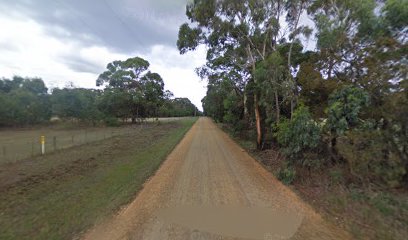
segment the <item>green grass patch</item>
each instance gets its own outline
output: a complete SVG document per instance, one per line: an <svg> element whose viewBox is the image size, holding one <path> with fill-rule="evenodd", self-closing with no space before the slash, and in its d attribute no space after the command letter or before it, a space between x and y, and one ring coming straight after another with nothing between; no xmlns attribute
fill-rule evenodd
<svg viewBox="0 0 408 240"><path fill-rule="evenodd" d="M109 154L96 154L91 160L77 159L58 167L66 171L58 171L51 169L45 173L43 178L32 177L7 189L1 189L0 204L0 239L71 239L96 223L109 216L125 204L130 202L141 188L146 179L154 173L166 157L183 137L198 118L189 118L170 123L163 123L126 136L121 136L101 142L100 145L82 146L78 148L74 148L54 154L50 161L58 161L59 157L69 156L72 151L88 151L102 152L109 149ZM48 177L56 172L60 174L53 177ZM82 164L79 168L78 163Z"/></svg>

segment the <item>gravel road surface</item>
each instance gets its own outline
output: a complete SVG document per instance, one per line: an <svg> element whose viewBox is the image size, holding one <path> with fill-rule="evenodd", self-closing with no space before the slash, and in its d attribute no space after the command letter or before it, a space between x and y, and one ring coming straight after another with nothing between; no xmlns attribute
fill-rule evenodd
<svg viewBox="0 0 408 240"><path fill-rule="evenodd" d="M130 204L121 210L112 218L100 223L84 234L83 239L150 239L154 240L171 239L259 239L267 240L276 239L350 239L348 234L325 221L308 205L299 198L287 187L282 184L222 131L208 117L199 119L169 156L152 178L145 183L144 187Z"/></svg>

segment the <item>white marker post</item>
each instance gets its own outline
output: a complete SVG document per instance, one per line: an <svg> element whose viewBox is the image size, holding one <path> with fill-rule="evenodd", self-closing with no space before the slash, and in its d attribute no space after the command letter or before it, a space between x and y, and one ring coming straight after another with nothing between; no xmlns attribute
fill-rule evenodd
<svg viewBox="0 0 408 240"><path fill-rule="evenodd" d="M41 136L41 140L40 138L41 144L41 152L43 156L45 153L45 136Z"/></svg>

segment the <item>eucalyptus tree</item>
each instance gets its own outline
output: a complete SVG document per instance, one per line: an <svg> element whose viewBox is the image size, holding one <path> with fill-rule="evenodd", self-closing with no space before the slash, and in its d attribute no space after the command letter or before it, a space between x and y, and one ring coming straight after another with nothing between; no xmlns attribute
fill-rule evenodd
<svg viewBox="0 0 408 240"><path fill-rule="evenodd" d="M26 78L15 76L11 79L4 78L0 79L0 126L10 126L33 124L49 121L51 115L51 111L49 95L47 93L48 90L41 78Z"/></svg>
<svg viewBox="0 0 408 240"><path fill-rule="evenodd" d="M54 115L64 119L87 121L95 125L98 121L102 119L102 112L98 108L97 103L101 90L78 88L65 88L63 89L53 89L51 96L50 95L52 106L52 111Z"/></svg>
<svg viewBox="0 0 408 240"><path fill-rule="evenodd" d="M316 23L317 48L319 52L318 69L326 79L333 79L340 84L352 85L362 88L369 93L373 110L366 114L379 122L383 122L389 118L389 107L387 102L396 92L403 91L400 83L407 78L408 71L406 54L407 48L407 1L391 0L381 2L373 0L360 0L328 1L320 0L314 1L308 10L310 15Z"/></svg>
<svg viewBox="0 0 408 240"><path fill-rule="evenodd" d="M149 62L139 57L133 57L135 58L130 58L124 61L117 60L112 62L107 65L107 70L101 74L99 76L96 82L96 86L100 86L108 84L108 88L115 88L123 90L129 90L136 89L139 84L138 82L143 75L148 69L150 65Z"/></svg>
<svg viewBox="0 0 408 240"><path fill-rule="evenodd" d="M351 83L357 83L366 88L377 85L381 82L387 88L391 87L386 83L394 77L402 78L400 70L401 65L401 60L407 60L401 54L407 43L406 38L407 30L400 26L407 22L404 18L404 12L407 8L402 1L389 0L384 3L374 0L352 0L336 1L318 0L313 2L308 9L309 14L315 23L316 27L317 48L320 53L320 68L327 79L336 78L340 81ZM382 80L375 83L371 77L371 73ZM378 68L382 65L385 68Z"/></svg>
<svg viewBox="0 0 408 240"><path fill-rule="evenodd" d="M306 0L290 0L286 1L285 8L286 14L286 21L288 25L289 34L288 38L290 41L289 48L287 54L287 68L290 74L287 74L288 80L287 82L291 90L289 94L290 98L290 107L291 119L293 114L295 105L295 101L297 101L297 89L296 84L293 77L293 72L294 68L296 68L298 64L293 65L292 57L294 48L296 45L300 46L300 36L305 36L303 37L309 38L312 33L312 29L308 26L300 24L300 19L303 13L304 15L307 9L310 5L312 1Z"/></svg>
<svg viewBox="0 0 408 240"><path fill-rule="evenodd" d="M283 13L284 5L284 1L256 1L252 0L240 1L228 0L220 1L212 0L208 1L196 0L187 5L186 15L190 19L191 24L185 23L180 27L179 38L177 44L181 54L196 49L198 45L203 44L207 45L208 49L207 60L211 65L212 69L218 72L225 72L226 68L233 68L243 72L247 71L251 74L250 78L256 86L259 82L255 76L256 66L257 62L264 60L271 52L275 51L279 38L279 20ZM264 130L262 112L260 104L260 95L258 90L255 86L253 93L253 108L255 116L256 129L257 133L257 144L258 148L262 148ZM217 65L211 64L214 62L218 63Z"/></svg>
<svg viewBox="0 0 408 240"><path fill-rule="evenodd" d="M140 83L142 90L142 97L146 107L146 114L150 116L157 116L158 111L161 104L163 104L165 91L164 93L164 84L163 80L159 74L155 73L153 73L149 71L140 79Z"/></svg>
<svg viewBox="0 0 408 240"><path fill-rule="evenodd" d="M247 103L250 96L254 111L258 148L262 147L265 128L265 110L275 107L277 118L279 120L281 99L289 97L293 112L296 85L292 76L296 67L292 60L294 46L299 44L299 36L303 34L307 36L311 33L310 29L300 24L301 15L305 13L310 1L306 0L287 1L283 0L247 0L243 1L225 0L212 0L208 1L196 0L187 5L186 15L192 23L185 23L180 27L179 38L177 44L181 54L194 50L201 44L205 44L208 50L207 57L207 62L204 73L221 78L236 73L242 77L232 79L236 86L240 86L243 93L245 114L250 107ZM282 63L284 69L277 69L272 66L277 64L267 59L274 59L282 44L289 46L282 57L286 59ZM267 98L270 96L269 92L273 93L274 104L265 106L262 91L265 86L265 82L269 82ZM259 74L264 68L277 72L265 74Z"/></svg>
<svg viewBox="0 0 408 240"><path fill-rule="evenodd" d="M127 113L120 112L123 117L130 116L133 123L138 118L156 114L164 94L164 84L162 79L159 74L148 71L150 65L149 62L139 57L135 57L122 61L114 61L107 65L107 71L100 74L96 82L97 86L106 86L105 93L105 97L124 95L119 98L122 99L121 104L122 106L126 102L125 110L127 108ZM112 94L107 93L111 90Z"/></svg>

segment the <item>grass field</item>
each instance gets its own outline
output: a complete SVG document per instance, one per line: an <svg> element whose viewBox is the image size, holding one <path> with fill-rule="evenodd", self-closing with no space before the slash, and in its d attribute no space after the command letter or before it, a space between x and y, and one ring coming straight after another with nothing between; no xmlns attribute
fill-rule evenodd
<svg viewBox="0 0 408 240"><path fill-rule="evenodd" d="M39 156L13 163L0 164L0 239L72 239L97 222L112 214L121 206L129 202L141 188L144 182L159 166L196 120L196 117L157 124L148 124L145 128L108 139L59 151L43 156Z"/></svg>
<svg viewBox="0 0 408 240"><path fill-rule="evenodd" d="M40 136L45 136L46 141L45 146L46 153L50 153L59 150L106 139L115 136L126 134L134 133L151 123L157 121L154 119L146 119L145 123L133 126L127 125L120 127L79 127L75 124L71 125L61 124L45 127L39 127L28 129L4 129L0 130L0 163L7 163L20 161L24 159L34 157L41 154ZM157 119L162 123L177 121L182 118L161 118Z"/></svg>

